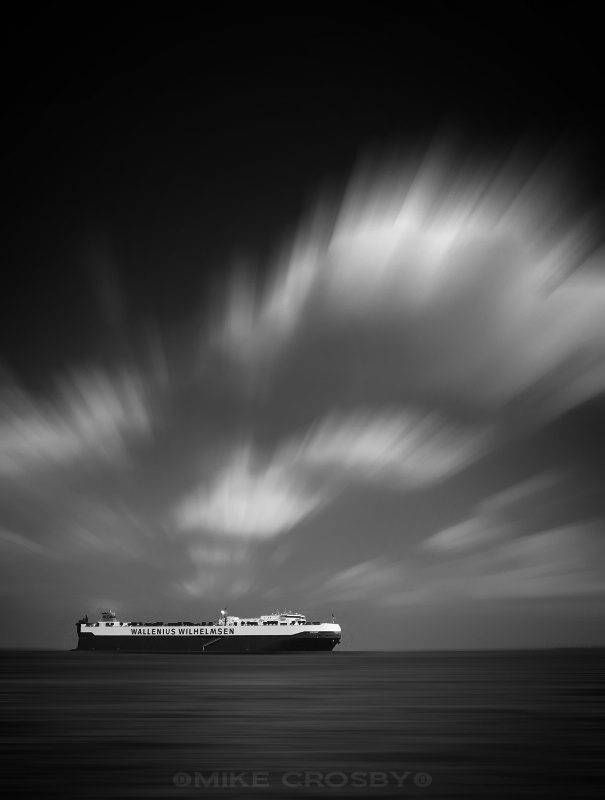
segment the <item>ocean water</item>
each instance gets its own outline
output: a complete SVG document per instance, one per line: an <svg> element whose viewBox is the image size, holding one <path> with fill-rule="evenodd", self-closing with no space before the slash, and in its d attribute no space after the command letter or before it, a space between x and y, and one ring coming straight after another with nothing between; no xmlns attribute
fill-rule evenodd
<svg viewBox="0 0 605 800"><path fill-rule="evenodd" d="M310 653L251 656L135 655L65 652L1 651L2 788L6 797L153 798L259 798L423 797L430 798L605 797L605 653L600 650L558 651L455 653Z"/></svg>

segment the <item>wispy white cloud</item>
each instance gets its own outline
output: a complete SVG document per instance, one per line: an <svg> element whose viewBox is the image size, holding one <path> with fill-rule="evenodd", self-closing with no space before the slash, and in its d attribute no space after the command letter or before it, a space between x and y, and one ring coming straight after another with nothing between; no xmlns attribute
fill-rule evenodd
<svg viewBox="0 0 605 800"><path fill-rule="evenodd" d="M363 600L378 608L422 605L428 607L465 601L523 601L564 599L605 595L605 575L602 567L605 557L605 543L602 536L602 522L579 524L545 531L509 541L493 539L481 541L485 548L470 553L461 545L456 550L455 557L428 564L416 559L400 563L382 558L363 563L337 574L319 589L330 599L350 601Z"/></svg>
<svg viewBox="0 0 605 800"><path fill-rule="evenodd" d="M334 601L372 601L381 604L386 596L395 590L400 590L411 573L411 568L402 563L394 563L386 557L378 557L355 565L338 572L328 579L319 590L322 596Z"/></svg>
<svg viewBox="0 0 605 800"><path fill-rule="evenodd" d="M381 556L349 567L336 573L316 588L321 596L334 601L365 601L378 608L438 604L481 599L486 601L551 599L605 595L605 540L602 535L604 521L581 522L528 534L500 516L499 528L494 518L476 516L442 531L422 543L418 551L409 553L405 560ZM528 500L540 502L546 490L556 488L555 475L544 474L492 496L485 504L495 513L511 512ZM427 561L425 554L429 553L434 557Z"/></svg>
<svg viewBox="0 0 605 800"><path fill-rule="evenodd" d="M184 530L199 530L211 534L250 538L271 538L291 528L320 507L325 499L319 489L311 490L283 469L283 465L277 460L262 463L249 445L241 447L211 485L197 490L180 503L176 512L176 523Z"/></svg>
<svg viewBox="0 0 605 800"><path fill-rule="evenodd" d="M427 538L414 550L408 551L405 560L383 556L360 563L336 573L317 589L330 599L348 601L366 601L375 607L401 607L422 604L427 606L470 600L518 600L551 599L605 595L605 540L603 536L603 520L584 521L531 533L532 512L548 506L570 487L563 483L563 476L552 473L543 473L487 497L474 508L474 515Z"/></svg>
<svg viewBox="0 0 605 800"><path fill-rule="evenodd" d="M241 280L235 284L223 318L214 331L212 342L239 364L251 383L286 394L295 381L299 403L312 402L318 393L333 405L344 399L359 404L381 396L394 403L414 395L440 396L496 412L520 396L542 422L605 390L605 283L594 270L589 277L577 269L596 258L591 253L599 233L596 219L575 219L566 200L570 195L562 178L561 153L533 162L521 148L506 161L462 162L449 141L416 163L388 163L383 170L360 169L336 213L318 210L311 224L302 227L292 249L283 253L265 290ZM326 375L334 377L329 388L325 386ZM545 391L530 392L540 384Z"/></svg>
<svg viewBox="0 0 605 800"><path fill-rule="evenodd" d="M440 554L454 554L465 551L483 549L523 534L523 527L515 523L516 511L521 505L537 507L548 501L549 494L562 479L554 473L545 473L491 495L480 501L473 510L473 515L462 521L439 531L425 539L419 546L420 550ZM526 523L530 521L531 515L526 512Z"/></svg>
<svg viewBox="0 0 605 800"><path fill-rule="evenodd" d="M602 536L602 523L567 526L531 535L502 545L476 562L474 574L464 577L464 592L472 596L490 598L528 598L581 596L605 593L605 576L602 567L605 556L605 543Z"/></svg>
<svg viewBox="0 0 605 800"><path fill-rule="evenodd" d="M189 556L190 568L185 578L177 581L177 590L192 597L213 597L222 596L226 593L231 599L246 594L255 584L255 567L251 554L251 549L247 540L232 538L201 543L193 538L186 543Z"/></svg>
<svg viewBox="0 0 605 800"><path fill-rule="evenodd" d="M422 548L429 551L444 553L452 553L489 546L510 534L510 528L503 526L495 526L492 521L482 517L475 517L444 529L431 536L422 543Z"/></svg>
<svg viewBox="0 0 605 800"><path fill-rule="evenodd" d="M57 509L53 525L57 530L53 536L57 552L67 559L106 557L121 562L136 560L140 564L153 562L158 555L158 538L153 526L146 517L142 509L130 505L119 498L97 497L79 495L70 499L65 510Z"/></svg>
<svg viewBox="0 0 605 800"><path fill-rule="evenodd" d="M299 463L309 469L321 469L330 471L335 481L348 482L352 480L384 482L399 487L410 488L434 483L467 465L485 452L490 443L490 432L487 428L459 425L436 413L427 413L412 409L401 410L357 411L346 414L332 413L324 417L302 438L289 441L280 448L283 459Z"/></svg>
<svg viewBox="0 0 605 800"><path fill-rule="evenodd" d="M238 564L244 562L248 556L248 549L244 546L229 547L219 546L215 543L211 544L201 544L197 541L189 550L191 557L200 565L212 567L229 565L234 563Z"/></svg>
<svg viewBox="0 0 605 800"><path fill-rule="evenodd" d="M471 521L461 525L460 541L451 542L443 535L433 543L435 552L457 557L418 565L418 575L421 580L427 602L466 598L503 599L564 598L605 593L605 574L603 570L605 559L605 542L602 536L602 521L576 524L525 535L516 530L514 538L499 537L488 530L473 530ZM405 604L407 599L403 593L400 598L393 596L393 604ZM465 525L472 534L470 542L465 541Z"/></svg>
<svg viewBox="0 0 605 800"><path fill-rule="evenodd" d="M438 415L416 412L363 412L345 414L330 413L304 434L287 437L279 442L270 456L264 456L247 444L239 448L210 485L204 485L181 501L176 511L176 522L182 530L198 530L205 533L250 538L271 538L286 532L336 498L343 489L353 483L377 482L399 489L411 489L436 482L465 466L484 452L489 440L489 433L483 429L458 426Z"/></svg>
<svg viewBox="0 0 605 800"><path fill-rule="evenodd" d="M74 375L60 384L58 390L51 399L37 399L22 390L4 390L0 410L0 476L22 476L31 470L48 469L81 461L112 460L124 458L130 438L146 437L151 433L153 422L150 397L144 382L138 375L126 372L113 377L95 370Z"/></svg>
<svg viewBox="0 0 605 800"><path fill-rule="evenodd" d="M412 559L391 558L384 555L352 566L336 573L317 587L317 595L323 600L331 602L363 603L375 608L390 608L400 606L413 606L433 603L436 597L435 585L427 576L420 565Z"/></svg>
<svg viewBox="0 0 605 800"><path fill-rule="evenodd" d="M477 512L484 516L489 515L493 517L500 514L505 514L518 507L530 503L534 506L548 502L554 491L561 490L564 476L554 472L548 472L539 474L519 483L514 484L501 491L486 497L477 504Z"/></svg>
<svg viewBox="0 0 605 800"><path fill-rule="evenodd" d="M302 223L291 246L283 248L272 278L264 290L255 284L253 276L240 271L236 276L229 291L223 316L217 321L211 336L211 345L232 357L254 363L255 367L269 356L277 354L295 331L300 321L301 312L314 288L320 266L324 262L331 235L331 229L325 207L320 204L308 222Z"/></svg>
<svg viewBox="0 0 605 800"><path fill-rule="evenodd" d="M245 596L253 587L253 581L248 577L238 577L232 571L224 568L198 566L195 572L192 576L180 579L172 584L171 593L180 598L198 598L211 600L216 603L217 598L227 598L231 601ZM225 600L221 600L220 605L224 607Z"/></svg>
<svg viewBox="0 0 605 800"><path fill-rule="evenodd" d="M54 558L55 554L52 550L24 535L0 528L0 561L10 561L16 558L21 558L33 556L41 556L47 558Z"/></svg>

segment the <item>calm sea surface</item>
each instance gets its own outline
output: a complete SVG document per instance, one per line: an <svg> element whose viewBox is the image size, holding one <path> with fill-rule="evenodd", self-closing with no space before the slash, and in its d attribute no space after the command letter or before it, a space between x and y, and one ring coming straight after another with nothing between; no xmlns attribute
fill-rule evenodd
<svg viewBox="0 0 605 800"><path fill-rule="evenodd" d="M605 797L605 653L599 650L460 653L332 653L259 656L129 655L88 653L1 651L2 783L6 796L110 798L259 798L421 797L432 798Z"/></svg>

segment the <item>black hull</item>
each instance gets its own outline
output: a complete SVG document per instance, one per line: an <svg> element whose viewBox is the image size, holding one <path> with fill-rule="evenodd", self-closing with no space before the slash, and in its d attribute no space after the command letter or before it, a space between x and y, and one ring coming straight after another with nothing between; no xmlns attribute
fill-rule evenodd
<svg viewBox="0 0 605 800"><path fill-rule="evenodd" d="M331 651L340 641L340 637L323 633L319 634L306 632L287 636L280 635L203 637L197 636L177 637L171 636L161 637L152 636L96 636L91 633L80 633L76 650L85 651L139 653L229 653L234 654L257 653L306 652Z"/></svg>

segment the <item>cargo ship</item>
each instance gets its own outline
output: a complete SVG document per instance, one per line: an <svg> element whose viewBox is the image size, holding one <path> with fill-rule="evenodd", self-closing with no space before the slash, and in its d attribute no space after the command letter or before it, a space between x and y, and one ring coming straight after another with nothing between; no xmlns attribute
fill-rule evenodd
<svg viewBox="0 0 605 800"><path fill-rule="evenodd" d="M217 622L212 621L194 622L185 621L173 622L120 622L112 610L102 611L99 621L89 621L87 615L76 623L78 639L77 651L109 651L131 653L256 653L299 651L331 651L341 641L341 629L332 615L332 623L310 622L301 613L281 612L250 618L242 618L230 615L223 609Z"/></svg>

